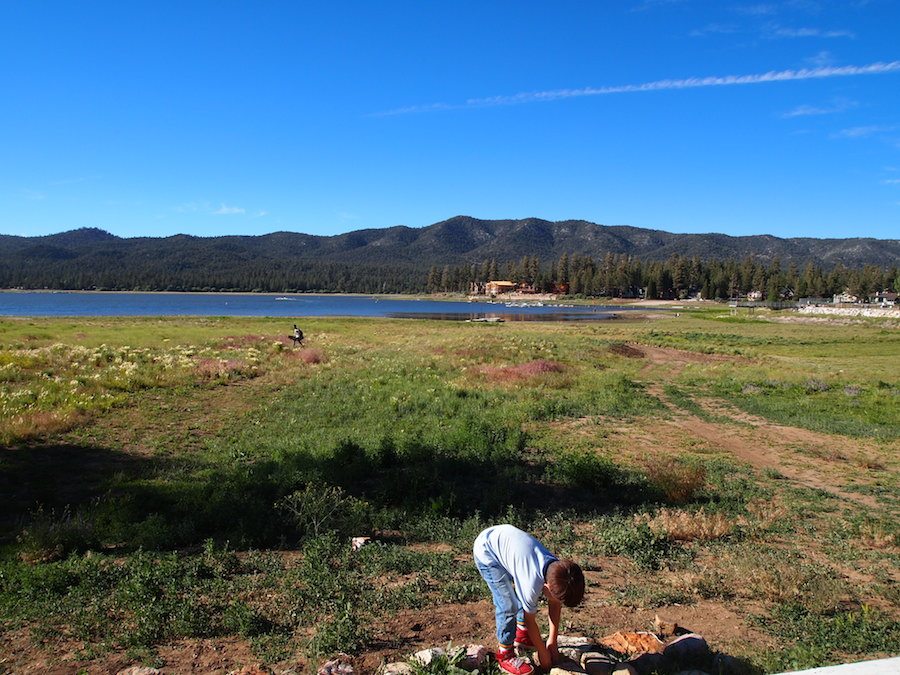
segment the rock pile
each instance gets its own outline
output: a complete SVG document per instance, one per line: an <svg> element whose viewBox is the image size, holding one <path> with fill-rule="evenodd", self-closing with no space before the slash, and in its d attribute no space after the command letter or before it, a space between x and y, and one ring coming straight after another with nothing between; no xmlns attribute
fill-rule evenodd
<svg viewBox="0 0 900 675"><path fill-rule="evenodd" d="M552 668L549 675L564 675L574 673L586 675L652 675L656 673L668 673L680 675L704 675L708 673L730 675L740 672L739 663L724 655L714 655L703 637L675 624L662 621L657 618L653 631L620 631L600 639L566 636L559 636L559 650L563 661ZM456 649L431 648L416 653L406 662L389 663L380 671L380 675L411 675L415 670L411 664L435 667L439 659L444 667L440 672L461 673L482 671L488 663L491 651L480 645L467 645ZM330 675L325 672L320 670L318 675Z"/></svg>

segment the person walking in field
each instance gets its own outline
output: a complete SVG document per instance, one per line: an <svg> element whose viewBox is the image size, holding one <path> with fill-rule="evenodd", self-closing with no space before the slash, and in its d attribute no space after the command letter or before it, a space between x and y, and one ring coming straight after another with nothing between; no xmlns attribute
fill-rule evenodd
<svg viewBox="0 0 900 675"><path fill-rule="evenodd" d="M472 548L476 567L491 591L495 612L497 637L499 645L496 657L502 671L516 675L529 675L535 669L527 659L516 656L514 647L535 648L540 666L547 671L559 660L558 637L562 606L575 607L582 601L585 588L584 576L580 567L572 560L559 560L531 535L511 525L504 524L487 528L478 535ZM545 644L536 620L539 599L542 593L547 599L550 630Z"/></svg>
<svg viewBox="0 0 900 675"><path fill-rule="evenodd" d="M303 331L294 323L293 330L293 334L291 338L295 346L298 345L302 345L304 337Z"/></svg>

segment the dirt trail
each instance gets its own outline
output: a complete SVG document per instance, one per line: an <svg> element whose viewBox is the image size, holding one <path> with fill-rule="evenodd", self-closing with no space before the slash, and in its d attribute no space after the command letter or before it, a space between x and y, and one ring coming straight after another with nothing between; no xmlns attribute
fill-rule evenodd
<svg viewBox="0 0 900 675"><path fill-rule="evenodd" d="M826 492L836 497L854 502L873 509L882 507L874 497L846 491L839 486L847 480L847 471L835 472L830 463L821 458L830 456L846 458L848 451L868 457L873 453L863 444L844 438L774 423L736 410L721 401L703 403L740 424L736 425L707 421L677 406L666 396L663 386L653 374L659 367L664 367L670 376L675 376L689 364L700 363L732 362L746 359L714 354L704 354L669 348L629 345L637 357L647 359L647 364L641 369L642 374L656 380L647 383L647 391L662 402L672 414L671 419L659 421L662 438L672 435L665 429L675 429L728 453L759 470L774 469L790 480L805 487ZM812 448L818 453L815 457L807 457L798 451L798 446Z"/></svg>

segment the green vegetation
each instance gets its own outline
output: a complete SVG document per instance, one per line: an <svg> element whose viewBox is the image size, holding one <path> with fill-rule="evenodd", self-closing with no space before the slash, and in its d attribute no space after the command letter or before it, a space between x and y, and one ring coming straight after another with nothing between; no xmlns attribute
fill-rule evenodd
<svg viewBox="0 0 900 675"><path fill-rule="evenodd" d="M712 309L646 323L483 325L379 320L304 321L309 347L295 350L278 338L284 327L268 319L64 319L0 321L0 398L4 406L0 486L9 507L0 519L0 632L28 636L31 652L47 659L47 645L69 645L81 661L99 664L119 653L147 663L159 662L161 648L186 637L212 641L235 637L268 663L315 663L339 651L403 659L418 646L413 640L383 647L398 613L426 625L432 612L486 600L488 593L468 557L478 530L495 521L511 522L536 533L552 550L580 561L591 576L587 605L570 615L572 633L642 627L604 624L609 603L630 610L705 602L726 605L781 641L779 651L744 639L735 653L764 671L900 652L895 577L898 564L897 442L900 437L900 383L895 366L900 334L873 324L821 326L722 322ZM453 643L490 640L458 618ZM372 535L375 541L353 552L350 537ZM453 672L452 657L426 672ZM773 424L791 426L788 438Z"/></svg>

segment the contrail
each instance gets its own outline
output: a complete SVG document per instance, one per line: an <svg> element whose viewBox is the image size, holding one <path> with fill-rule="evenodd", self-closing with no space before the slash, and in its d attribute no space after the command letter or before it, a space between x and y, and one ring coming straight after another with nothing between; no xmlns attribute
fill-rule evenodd
<svg viewBox="0 0 900 675"><path fill-rule="evenodd" d="M437 103L410 106L377 113L379 117L479 107L505 106L572 98L640 92L757 84L772 82L792 81L900 72L900 61L874 63L862 66L824 67L774 71L758 74L698 77L682 79L667 79L637 84L552 90L468 99L464 102L455 104Z"/></svg>

